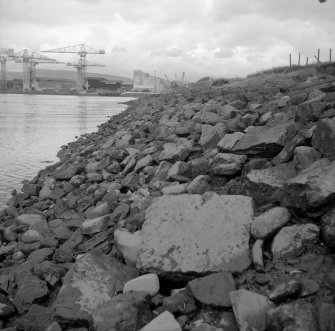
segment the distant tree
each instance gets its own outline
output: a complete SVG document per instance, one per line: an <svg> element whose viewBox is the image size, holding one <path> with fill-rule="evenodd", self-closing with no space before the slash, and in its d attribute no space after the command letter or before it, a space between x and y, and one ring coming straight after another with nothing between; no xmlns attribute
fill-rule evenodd
<svg viewBox="0 0 335 331"><path fill-rule="evenodd" d="M320 3L324 3L328 0L319 0Z"/></svg>

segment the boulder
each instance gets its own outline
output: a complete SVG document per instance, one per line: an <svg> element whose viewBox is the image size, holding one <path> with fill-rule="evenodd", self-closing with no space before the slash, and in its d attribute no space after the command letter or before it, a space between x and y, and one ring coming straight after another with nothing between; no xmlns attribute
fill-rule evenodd
<svg viewBox="0 0 335 331"><path fill-rule="evenodd" d="M335 161L332 162L327 159L322 159L317 161L316 161L309 167L300 172L299 174L286 182L281 189L281 205L288 207L294 207L304 211L322 206L323 205L335 197Z"/></svg>
<svg viewBox="0 0 335 331"><path fill-rule="evenodd" d="M321 217L321 231L322 239L325 245L333 252L335 252L335 208L333 208Z"/></svg>
<svg viewBox="0 0 335 331"><path fill-rule="evenodd" d="M79 257L63 279L63 284L53 305L55 319L62 325L69 326L76 324L78 326L93 327L94 324L101 322L98 313L101 313L101 307L105 305L110 305L113 297L118 291L122 291L124 284L129 280L137 276L136 270L126 266L113 258L105 256L98 256L93 253L87 253Z"/></svg>
<svg viewBox="0 0 335 331"><path fill-rule="evenodd" d="M287 143L295 136L297 129L296 124L291 121L285 121L287 122L275 125L268 125L264 126L256 127L246 133L235 145L232 150L233 152L243 154L254 156L263 157L273 157L280 152Z"/></svg>
<svg viewBox="0 0 335 331"><path fill-rule="evenodd" d="M211 171L213 175L224 176L228 176L235 175L241 171L245 162L248 156L244 155L238 155L230 153L218 153L214 158L212 163L211 166Z"/></svg>
<svg viewBox="0 0 335 331"><path fill-rule="evenodd" d="M199 143L202 147L204 151L205 150L216 147L217 143L218 143L225 133L226 128L224 127L226 126L221 123L219 123L214 126L208 125L206 124L202 125L202 129L201 136L199 142Z"/></svg>
<svg viewBox="0 0 335 331"><path fill-rule="evenodd" d="M89 219L95 219L108 214L110 213L110 207L108 202L104 202L94 207L88 208L85 212L85 217Z"/></svg>
<svg viewBox="0 0 335 331"><path fill-rule="evenodd" d="M50 324L52 323L53 319L52 309L35 304L31 306L31 307L27 313L21 317L16 321L16 326L18 330L27 331L31 330L38 331L45 331Z"/></svg>
<svg viewBox="0 0 335 331"><path fill-rule="evenodd" d="M244 331L248 330L252 330L263 331L266 329L266 317L269 310L273 308L273 304L264 296L253 292L242 289L230 292L230 299L232 304L233 310L239 329Z"/></svg>
<svg viewBox="0 0 335 331"><path fill-rule="evenodd" d="M274 234L284 226L286 225L290 218L290 212L286 208L282 207L275 207L271 209L254 218L254 220L251 225L251 234L254 239L265 239Z"/></svg>
<svg viewBox="0 0 335 331"><path fill-rule="evenodd" d="M134 291L137 292L145 292L151 295L152 296L156 295L159 291L160 287L159 280L156 274L146 274L130 280L126 283L125 284L123 289L123 293L126 293Z"/></svg>
<svg viewBox="0 0 335 331"><path fill-rule="evenodd" d="M241 140L244 135L244 133L240 132L235 132L231 134L225 134L223 138L218 142L217 146L219 149L220 150L224 152L229 151L231 151L238 141Z"/></svg>
<svg viewBox="0 0 335 331"><path fill-rule="evenodd" d="M86 220L82 223L81 228L81 230L82 234L86 234L91 235L107 230L109 223L110 219L110 215L106 215L97 218Z"/></svg>
<svg viewBox="0 0 335 331"><path fill-rule="evenodd" d="M234 279L230 273L224 272L220 272L201 278L196 279L189 282L187 286L194 298L203 304L213 305L219 307L231 307L231 304L229 296L230 292L236 290L236 287Z"/></svg>
<svg viewBox="0 0 335 331"><path fill-rule="evenodd" d="M167 160L165 161L170 161L174 162L178 160L184 161L188 156L192 147L193 143L189 140L185 138L178 138L178 141L175 143L167 143L163 145L163 151L160 153L159 158L160 161Z"/></svg>
<svg viewBox="0 0 335 331"><path fill-rule="evenodd" d="M295 148L294 153L294 163L295 167L298 172L309 167L310 166L316 161L320 159L320 155L313 147L305 146L299 146Z"/></svg>
<svg viewBox="0 0 335 331"><path fill-rule="evenodd" d="M316 121L320 118L325 106L325 102L320 101L320 97L318 97L306 101L306 102L299 104L296 108L296 118L300 121L304 122L311 121Z"/></svg>
<svg viewBox="0 0 335 331"><path fill-rule="evenodd" d="M139 172L140 171L144 168L151 165L154 161L151 155L149 154L147 155L138 161L137 161L136 165L134 169L135 172Z"/></svg>
<svg viewBox="0 0 335 331"><path fill-rule="evenodd" d="M335 158L335 119L325 118L318 121L315 129L313 134L312 143L312 147L313 147L320 152L322 156L326 157L333 161Z"/></svg>
<svg viewBox="0 0 335 331"><path fill-rule="evenodd" d="M206 175L200 175L195 178L188 184L187 189L188 193L193 194L202 194L209 190L210 184L209 186L210 177Z"/></svg>
<svg viewBox="0 0 335 331"><path fill-rule="evenodd" d="M250 265L249 252L249 229L253 215L252 199L244 196L220 196L216 194L202 195L193 195L163 196L155 199L151 206L147 209L144 223L142 229L142 246L137 263L137 267L146 272L156 272L164 276L171 274L197 273L202 274L210 272L229 271L242 271Z"/></svg>
<svg viewBox="0 0 335 331"><path fill-rule="evenodd" d="M142 331L182 331L182 330L179 324L171 313L167 311L164 312L154 319L148 324L141 329L139 330Z"/></svg>
<svg viewBox="0 0 335 331"><path fill-rule="evenodd" d="M316 224L309 223L308 224L294 225L282 228L277 234L274 238L272 244L271 249L274 259L278 259L290 257L295 257L302 253L301 252L309 247L313 247L317 243L319 235L319 228Z"/></svg>

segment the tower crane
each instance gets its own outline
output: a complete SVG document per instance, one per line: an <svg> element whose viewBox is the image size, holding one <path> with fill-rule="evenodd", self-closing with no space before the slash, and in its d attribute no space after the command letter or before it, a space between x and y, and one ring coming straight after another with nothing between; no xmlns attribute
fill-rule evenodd
<svg viewBox="0 0 335 331"><path fill-rule="evenodd" d="M87 66L102 66L104 65L93 64L89 64L86 59L86 54L105 54L105 50L95 50L89 47L84 44L75 45L66 47L47 50L43 50L42 52L57 53L77 53L80 57L78 63L74 64L71 63L67 65L76 67L78 75L77 78L77 90L82 93L87 87L87 81L86 77L87 71Z"/></svg>
<svg viewBox="0 0 335 331"><path fill-rule="evenodd" d="M31 51L26 49L16 53L12 56L17 63L23 63L23 91L29 91L36 88L36 65L40 63L56 63L57 61L35 52Z"/></svg>
<svg viewBox="0 0 335 331"><path fill-rule="evenodd" d="M12 57L14 54L14 50L11 48L0 48L0 56L1 70L0 87L6 89L7 87L7 78L6 65L7 61L14 59Z"/></svg>

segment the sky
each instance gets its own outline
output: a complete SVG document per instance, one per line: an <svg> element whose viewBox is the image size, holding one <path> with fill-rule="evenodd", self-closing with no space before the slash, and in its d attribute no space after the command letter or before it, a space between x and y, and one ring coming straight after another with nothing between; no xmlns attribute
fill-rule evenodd
<svg viewBox="0 0 335 331"><path fill-rule="evenodd" d="M288 65L290 52L292 56L292 62L297 64L299 51L301 54L301 62L305 63L307 56L312 63L319 47L322 61L328 61L330 47L335 54L335 0L330 0L322 4L317 0L114 0L0 0L0 47L10 47L17 51L27 48L36 51L70 46L83 43L97 50L105 49L106 55L87 55L88 61L107 66L88 68L93 72L106 73L132 77L132 70L139 70L162 77L166 74L170 79L179 78L185 71L185 79L192 81L208 76L216 78L221 77L242 77L254 72L279 66ZM74 62L80 57L75 54L43 54L60 61ZM20 64L8 62L7 69L20 71ZM57 65L61 69L76 70L65 65ZM44 64L42 68L55 69L56 65L51 66Z"/></svg>

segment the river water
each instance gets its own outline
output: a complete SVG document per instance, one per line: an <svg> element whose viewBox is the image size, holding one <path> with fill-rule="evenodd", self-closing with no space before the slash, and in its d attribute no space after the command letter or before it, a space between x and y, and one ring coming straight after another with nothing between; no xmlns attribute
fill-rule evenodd
<svg viewBox="0 0 335 331"><path fill-rule="evenodd" d="M21 181L25 179L31 180L36 176L38 171L46 166L59 161L56 155L62 145L74 140L82 134L97 131L97 126L106 121L108 117L116 114L128 107L121 103L131 100L131 98L115 97L73 96L45 95L0 94L0 209L6 206L6 202L10 196L10 192L14 189L20 190L22 186Z"/></svg>

